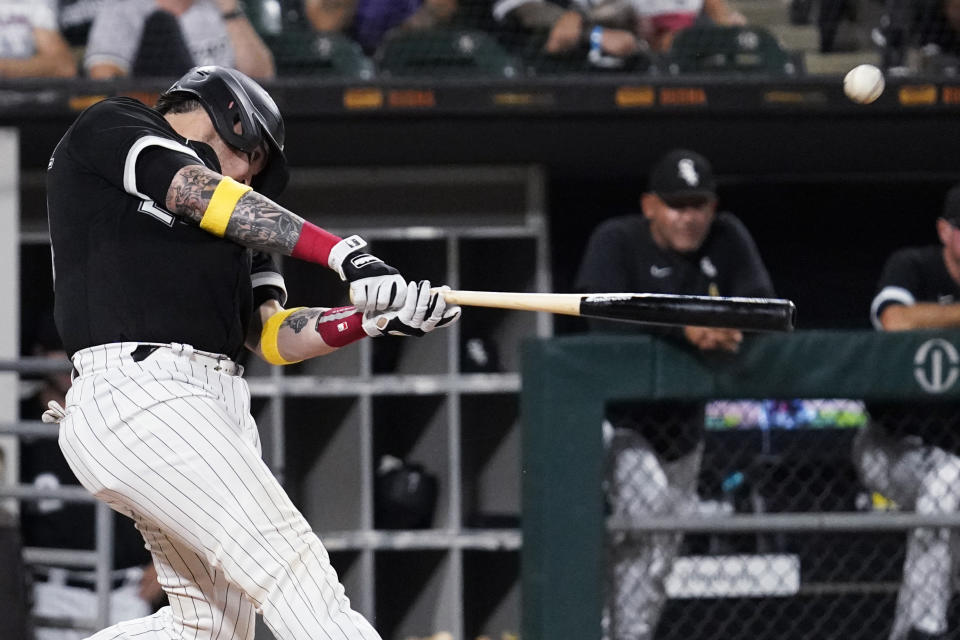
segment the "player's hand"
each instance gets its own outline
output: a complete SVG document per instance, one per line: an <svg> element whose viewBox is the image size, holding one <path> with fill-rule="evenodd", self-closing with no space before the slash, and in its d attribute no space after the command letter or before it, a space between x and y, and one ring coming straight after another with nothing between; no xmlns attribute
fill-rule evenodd
<svg viewBox="0 0 960 640"><path fill-rule="evenodd" d="M396 269L388 265L378 258L362 250L367 246L365 240L355 235L342 240L332 248L328 262L329 266L338 273L343 280L350 283L350 298L353 305L363 314L401 308L405 301L407 290L406 282Z"/></svg>
<svg viewBox="0 0 960 640"><path fill-rule="evenodd" d="M439 327L447 326L457 321L461 314L460 306L448 304L442 295L443 291L450 290L447 286L440 287L432 291L429 280L417 282L412 281L407 285L405 305L398 311L365 313L362 325L366 333L373 338L385 335L411 336L420 337Z"/></svg>
<svg viewBox="0 0 960 640"><path fill-rule="evenodd" d="M741 331L733 329L703 327L695 326L684 326L683 330L685 336L690 343L702 350L708 351L713 350L721 350L736 353L739 349L743 339L743 335Z"/></svg>

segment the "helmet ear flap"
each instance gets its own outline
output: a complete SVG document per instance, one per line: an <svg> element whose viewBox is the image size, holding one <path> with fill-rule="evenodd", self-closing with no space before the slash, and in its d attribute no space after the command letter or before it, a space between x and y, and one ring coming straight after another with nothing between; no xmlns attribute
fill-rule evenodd
<svg viewBox="0 0 960 640"><path fill-rule="evenodd" d="M258 192L272 199L278 197L285 189L289 180L289 173L284 162L280 162L276 163L272 161L274 151L271 149L271 158L264 169L253 178L251 186Z"/></svg>

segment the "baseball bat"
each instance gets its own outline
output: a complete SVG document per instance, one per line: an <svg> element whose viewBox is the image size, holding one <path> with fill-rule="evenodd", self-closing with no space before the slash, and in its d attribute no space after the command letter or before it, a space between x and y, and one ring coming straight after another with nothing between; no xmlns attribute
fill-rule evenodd
<svg viewBox="0 0 960 640"><path fill-rule="evenodd" d="M544 312L635 323L666 325L692 325L758 331L789 331L795 328L796 309L792 300L780 299L637 293L602 293L580 294L493 292L484 291L449 290L443 293L447 302L461 305Z"/></svg>

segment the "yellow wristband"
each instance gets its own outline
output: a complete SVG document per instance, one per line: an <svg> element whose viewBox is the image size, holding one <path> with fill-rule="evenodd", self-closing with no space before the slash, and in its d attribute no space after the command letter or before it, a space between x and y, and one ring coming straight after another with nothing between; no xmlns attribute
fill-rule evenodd
<svg viewBox="0 0 960 640"><path fill-rule="evenodd" d="M279 352L278 343L278 335L281 324L288 316L297 311L306 307L298 307L279 312L271 316L264 325L261 335L260 344L262 353L267 362L276 365L284 365L293 364L301 360L289 361L283 358Z"/></svg>
<svg viewBox="0 0 960 640"><path fill-rule="evenodd" d="M246 193L251 190L251 186L245 185L225 176L217 186L200 222L200 228L220 237L225 235L229 220L240 198Z"/></svg>

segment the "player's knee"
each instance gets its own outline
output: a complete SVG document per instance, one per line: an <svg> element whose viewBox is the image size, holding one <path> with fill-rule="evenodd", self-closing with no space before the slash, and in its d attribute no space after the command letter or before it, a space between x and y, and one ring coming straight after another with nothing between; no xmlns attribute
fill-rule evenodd
<svg viewBox="0 0 960 640"><path fill-rule="evenodd" d="M960 459L944 452L937 458L936 463L922 479L916 507L917 513L951 513L960 510L960 464Z"/></svg>
<svg viewBox="0 0 960 640"><path fill-rule="evenodd" d="M855 436L852 446L852 457L855 468L862 480L868 487L886 473L887 461L883 451L868 429L864 429Z"/></svg>
<svg viewBox="0 0 960 640"><path fill-rule="evenodd" d="M612 499L615 511L620 515L631 517L636 517L666 515L671 511L670 495L665 476L654 474L643 480L639 479L620 485Z"/></svg>

